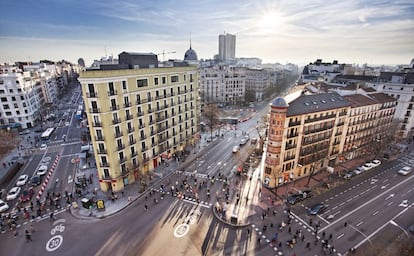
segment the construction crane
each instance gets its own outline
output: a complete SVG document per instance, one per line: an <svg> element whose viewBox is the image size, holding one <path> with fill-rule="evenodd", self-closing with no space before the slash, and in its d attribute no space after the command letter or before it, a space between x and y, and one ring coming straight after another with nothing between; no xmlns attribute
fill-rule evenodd
<svg viewBox="0 0 414 256"><path fill-rule="evenodd" d="M165 55L168 54L172 54L177 53L175 51L171 52L165 52L163 49L162 53L158 53L157 56L162 55L163 57L163 61L165 61Z"/></svg>

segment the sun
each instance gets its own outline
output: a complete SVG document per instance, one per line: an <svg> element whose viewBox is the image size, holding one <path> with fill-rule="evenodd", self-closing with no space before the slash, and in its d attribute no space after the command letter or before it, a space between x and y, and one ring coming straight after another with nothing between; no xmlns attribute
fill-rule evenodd
<svg viewBox="0 0 414 256"><path fill-rule="evenodd" d="M262 14L257 23L257 27L266 30L275 30L279 28L283 23L283 17L281 13L276 11L269 11Z"/></svg>

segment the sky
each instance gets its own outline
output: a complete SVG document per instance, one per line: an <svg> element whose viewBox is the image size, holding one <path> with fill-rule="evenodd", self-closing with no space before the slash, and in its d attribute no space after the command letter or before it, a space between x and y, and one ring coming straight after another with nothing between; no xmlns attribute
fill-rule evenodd
<svg viewBox="0 0 414 256"><path fill-rule="evenodd" d="M35 62L45 59L56 61L64 59L76 63L79 58L83 58L87 66L91 65L93 60L108 55L116 56L123 51L136 52L150 52L159 54L159 60L174 58L183 60L185 51L191 46L197 53L199 59L211 59L218 51L218 34L228 33L236 35L236 57L259 57L266 63L285 63L306 64L322 58L326 63L337 59L339 63L360 64L408 64L414 56L414 0L372 0L273 0L110 0L3 0L0 4L0 63L20 61L30 61Z"/></svg>

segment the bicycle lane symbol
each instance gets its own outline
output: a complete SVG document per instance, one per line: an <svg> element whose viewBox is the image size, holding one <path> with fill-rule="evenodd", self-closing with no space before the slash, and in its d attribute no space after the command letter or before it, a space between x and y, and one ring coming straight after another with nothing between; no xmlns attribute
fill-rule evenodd
<svg viewBox="0 0 414 256"><path fill-rule="evenodd" d="M50 252L57 250L63 243L63 236L61 235L54 235L58 232L63 233L65 229L65 227L63 224L65 223L65 219L58 219L60 220L56 220L53 224L54 227L52 228L50 232L53 237L50 238L46 244L46 249L49 253Z"/></svg>

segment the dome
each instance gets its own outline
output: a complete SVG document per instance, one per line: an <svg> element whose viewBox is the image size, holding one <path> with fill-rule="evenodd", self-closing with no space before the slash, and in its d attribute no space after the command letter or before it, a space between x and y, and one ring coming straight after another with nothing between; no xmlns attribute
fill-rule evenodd
<svg viewBox="0 0 414 256"><path fill-rule="evenodd" d="M197 61L198 59L197 60L197 55L195 51L191 48L191 47L190 45L190 49L188 49L185 53L184 60L191 61Z"/></svg>
<svg viewBox="0 0 414 256"><path fill-rule="evenodd" d="M277 107L286 107L287 109L288 105L284 99L280 97L278 98L277 98L272 102L272 106Z"/></svg>

